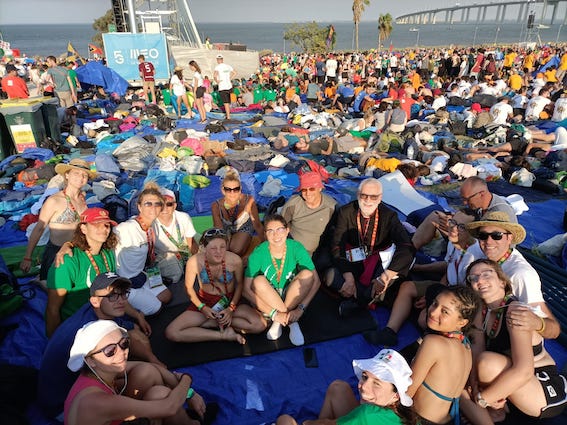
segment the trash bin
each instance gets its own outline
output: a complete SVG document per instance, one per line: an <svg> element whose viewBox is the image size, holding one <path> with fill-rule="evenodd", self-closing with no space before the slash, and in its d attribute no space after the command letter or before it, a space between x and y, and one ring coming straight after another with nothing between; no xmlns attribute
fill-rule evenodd
<svg viewBox="0 0 567 425"><path fill-rule="evenodd" d="M3 115L0 113L0 161L11 155L15 154L16 152L12 137L10 132L7 126Z"/></svg>
<svg viewBox="0 0 567 425"><path fill-rule="evenodd" d="M171 94L169 89L162 89L161 91L164 104L166 106L171 104Z"/></svg>
<svg viewBox="0 0 567 425"><path fill-rule="evenodd" d="M47 136L42 111L43 104L35 97L30 99L22 99L3 101L0 105L0 112L4 117L8 129L12 138L12 143L15 147L18 153L22 153L25 149L38 147L43 139Z"/></svg>
<svg viewBox="0 0 567 425"><path fill-rule="evenodd" d="M41 109L43 118L44 126L49 137L56 142L60 142L61 137L60 122L58 115L57 109L59 105L59 99L55 97L42 97L41 100L42 105L43 105Z"/></svg>

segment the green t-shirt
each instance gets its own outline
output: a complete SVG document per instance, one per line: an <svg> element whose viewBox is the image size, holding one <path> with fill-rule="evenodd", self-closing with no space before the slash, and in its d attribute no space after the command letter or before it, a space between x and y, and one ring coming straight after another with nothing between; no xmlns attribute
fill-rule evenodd
<svg viewBox="0 0 567 425"><path fill-rule="evenodd" d="M91 284L98 274L85 252L80 249L75 247L73 250L73 257L65 255L63 264L56 268L55 266L50 267L47 278L47 287L50 289L65 289L67 293L60 310L61 320L64 320L72 315L82 306L89 301ZM101 274L109 271L116 272L116 262L113 250L103 250L97 255L93 255L93 258ZM107 269L103 255L106 259L110 270Z"/></svg>
<svg viewBox="0 0 567 425"><path fill-rule="evenodd" d="M376 424L385 425L399 425L403 424L401 419L393 410L372 404L364 403L336 421L337 425L372 425Z"/></svg>
<svg viewBox="0 0 567 425"><path fill-rule="evenodd" d="M305 269L313 271L315 267L309 254L302 244L294 240L286 239L286 250L285 261L281 277L280 283L277 282L277 270L273 264L267 240L254 249L248 260L248 265L245 274L246 277L254 278L259 275L264 275L274 288L283 290L288 284L292 282L297 273ZM277 268L281 267L281 260L276 259Z"/></svg>

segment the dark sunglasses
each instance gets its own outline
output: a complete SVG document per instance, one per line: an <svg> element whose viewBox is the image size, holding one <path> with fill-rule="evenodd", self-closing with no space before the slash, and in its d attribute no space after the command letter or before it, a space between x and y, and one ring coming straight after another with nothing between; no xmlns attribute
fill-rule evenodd
<svg viewBox="0 0 567 425"><path fill-rule="evenodd" d="M175 202L167 202L166 201L165 206L170 207L174 206L175 204Z"/></svg>
<svg viewBox="0 0 567 425"><path fill-rule="evenodd" d="M302 188L301 191L302 192L304 193L309 191L310 192L316 191L318 189L315 187L311 187L307 188Z"/></svg>
<svg viewBox="0 0 567 425"><path fill-rule="evenodd" d="M367 199L374 201L378 200L381 195L382 194L374 195L360 193L358 196L361 200L369 200Z"/></svg>
<svg viewBox="0 0 567 425"><path fill-rule="evenodd" d="M458 230L464 231L466 228L465 224L461 223L459 223L455 220L453 219L449 219L448 221L448 225L451 227L457 227Z"/></svg>
<svg viewBox="0 0 567 425"><path fill-rule="evenodd" d="M110 294L104 295L99 295L98 297L102 298L106 298L111 302L115 302L120 298L124 299L124 300L128 299L131 290L127 290L123 292L111 292Z"/></svg>
<svg viewBox="0 0 567 425"><path fill-rule="evenodd" d="M224 191L229 192L239 192L241 191L241 187L239 186L232 188L223 186Z"/></svg>
<svg viewBox="0 0 567 425"><path fill-rule="evenodd" d="M147 201L142 203L142 205L145 207L156 207L163 208L164 204L164 203L160 201L156 202L154 202Z"/></svg>
<svg viewBox="0 0 567 425"><path fill-rule="evenodd" d="M107 357L111 357L115 355L118 347L119 347L124 351L128 349L130 345L130 341L128 337L123 337L116 343L110 344L106 346L101 349L90 354L90 356L94 356L95 354L102 353Z"/></svg>
<svg viewBox="0 0 567 425"><path fill-rule="evenodd" d="M477 237L477 239L484 241L486 241L489 237L495 241L499 241L502 239L504 235L508 235L512 233L508 232L505 232L495 231L490 233L484 232L478 232Z"/></svg>

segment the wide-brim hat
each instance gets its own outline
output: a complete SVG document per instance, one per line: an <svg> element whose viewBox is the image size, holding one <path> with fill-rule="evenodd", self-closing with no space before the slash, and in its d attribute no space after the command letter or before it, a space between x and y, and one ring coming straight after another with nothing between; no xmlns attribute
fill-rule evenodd
<svg viewBox="0 0 567 425"><path fill-rule="evenodd" d="M174 71L175 72L179 71L183 71L183 67L177 66L175 66Z"/></svg>
<svg viewBox="0 0 567 425"><path fill-rule="evenodd" d="M499 227L512 234L512 244L517 245L524 241L526 236L526 232L523 226L519 224L510 222L507 212L495 211L486 213L481 219L467 224L466 227L469 232L473 237L477 238L481 228L483 227L490 226Z"/></svg>
<svg viewBox="0 0 567 425"><path fill-rule="evenodd" d="M94 179L97 174L95 171L91 170L90 166L88 162L82 159L78 158L73 158L70 162L66 164L60 163L55 166L55 171L57 174L64 175L69 171L73 169L84 171L89 175L89 179Z"/></svg>
<svg viewBox="0 0 567 425"><path fill-rule="evenodd" d="M360 379L364 371L368 371L374 375L379 379L386 382L392 383L395 387L400 399L400 403L407 407L412 406L413 402L412 398L407 393L407 389L412 383L411 375L412 370L403 356L394 350L390 349L383 349L374 357L369 359L353 360L353 368L356 375Z"/></svg>

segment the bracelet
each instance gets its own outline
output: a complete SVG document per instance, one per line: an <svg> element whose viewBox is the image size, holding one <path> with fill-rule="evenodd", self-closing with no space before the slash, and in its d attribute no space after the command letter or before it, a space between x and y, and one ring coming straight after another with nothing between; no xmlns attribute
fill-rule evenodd
<svg viewBox="0 0 567 425"><path fill-rule="evenodd" d="M275 309L272 309L269 315L270 320L273 320L274 317L278 311L274 308Z"/></svg>
<svg viewBox="0 0 567 425"><path fill-rule="evenodd" d="M545 331L546 327L545 319L541 317L539 317L541 321L541 328L535 332L539 332L537 333L541 334Z"/></svg>
<svg viewBox="0 0 567 425"><path fill-rule="evenodd" d="M230 310L233 312L237 309L237 305L231 302L229 305Z"/></svg>
<svg viewBox="0 0 567 425"><path fill-rule="evenodd" d="M23 257L23 260L26 261L32 261L32 258L30 257Z"/></svg>
<svg viewBox="0 0 567 425"><path fill-rule="evenodd" d="M205 304L206 303L201 302L199 306L197 306L197 309L200 311L204 308Z"/></svg>
<svg viewBox="0 0 567 425"><path fill-rule="evenodd" d="M194 389L190 387L187 392L187 394L186 399L188 400L192 398L193 397L195 393Z"/></svg>

